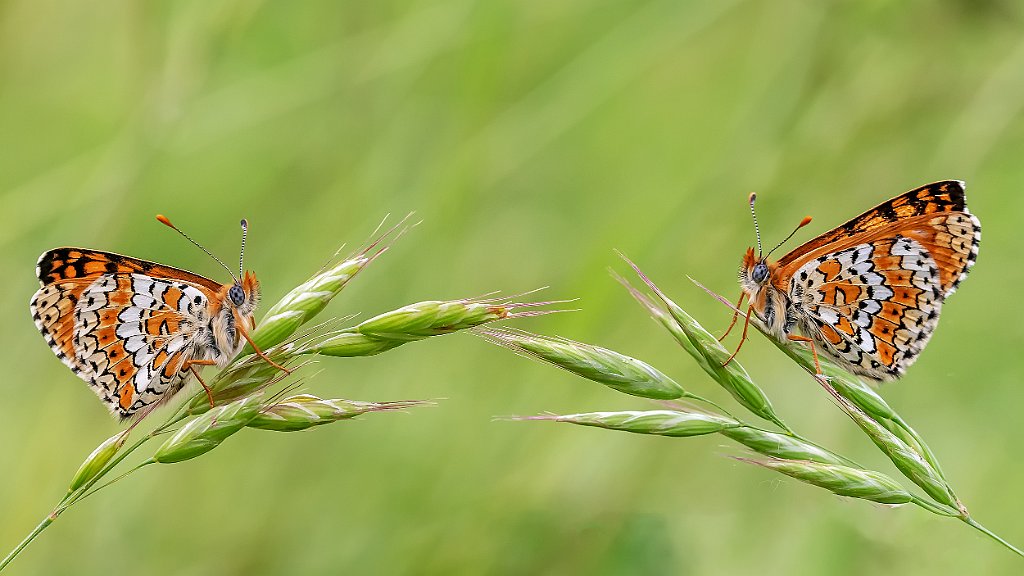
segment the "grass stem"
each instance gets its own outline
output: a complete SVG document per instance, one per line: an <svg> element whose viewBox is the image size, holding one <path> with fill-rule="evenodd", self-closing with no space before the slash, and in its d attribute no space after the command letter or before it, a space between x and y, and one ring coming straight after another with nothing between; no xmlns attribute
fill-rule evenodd
<svg viewBox="0 0 1024 576"><path fill-rule="evenodd" d="M29 533L0 563L0 572L16 558L25 547L29 544L56 519L56 515L52 513L40 522L31 533Z"/></svg>
<svg viewBox="0 0 1024 576"><path fill-rule="evenodd" d="M974 520L970 517L960 517L965 523L985 534L997 542L1001 544L1018 555L1024 558L1024 552Z"/></svg>

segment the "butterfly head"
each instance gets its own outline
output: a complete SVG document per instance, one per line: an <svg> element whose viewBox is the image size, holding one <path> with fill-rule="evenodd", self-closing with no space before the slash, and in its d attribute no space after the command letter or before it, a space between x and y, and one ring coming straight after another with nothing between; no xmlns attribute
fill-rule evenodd
<svg viewBox="0 0 1024 576"><path fill-rule="evenodd" d="M248 271L237 281L231 285L227 292L227 301L240 316L244 318L252 316L260 298L260 292L259 283L254 273Z"/></svg>
<svg viewBox="0 0 1024 576"><path fill-rule="evenodd" d="M740 284L745 294L749 297L751 305L759 312L769 309L774 309L782 298L781 291L772 286L772 280L778 267L778 262L769 262L768 257L794 235L796 231L810 223L812 218L806 216L789 235L765 255L762 251L762 245L754 207L757 194L751 193L749 199L749 204L754 224L757 248L756 254L753 247L748 248L743 258L739 274Z"/></svg>
<svg viewBox="0 0 1024 576"><path fill-rule="evenodd" d="M743 288L751 293L756 293L765 285L769 283L774 265L769 263L766 257L762 257L756 254L753 247L749 247L744 255L740 271L740 282Z"/></svg>

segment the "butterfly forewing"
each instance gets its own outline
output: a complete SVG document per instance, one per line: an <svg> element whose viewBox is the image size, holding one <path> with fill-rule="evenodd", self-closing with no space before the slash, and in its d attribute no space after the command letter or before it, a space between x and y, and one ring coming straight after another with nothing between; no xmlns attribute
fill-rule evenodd
<svg viewBox="0 0 1024 576"><path fill-rule="evenodd" d="M188 362L196 359L196 338L206 337L201 328L207 324L221 285L200 276L173 268L110 253L70 248L59 248L45 253L40 259L36 272L43 286L32 298L31 307L36 325L57 356L91 387L112 411L124 418L181 388Z"/></svg>
<svg viewBox="0 0 1024 576"><path fill-rule="evenodd" d="M44 286L56 282L94 277L103 274L121 274L140 273L152 277L176 279L205 288L210 291L215 292L221 289L222 284L199 275L177 268L109 252L67 247L51 249L39 258L36 270L37 277Z"/></svg>
<svg viewBox="0 0 1024 576"><path fill-rule="evenodd" d="M965 276L977 257L981 231L979 221L967 210L964 182L951 180L933 183L910 191L887 201L838 227L811 240L781 258L778 264L780 272L778 279L779 283L787 281L794 272L808 260L855 245L878 239L892 238L897 235L913 238L927 250L937 265L944 294L948 295Z"/></svg>

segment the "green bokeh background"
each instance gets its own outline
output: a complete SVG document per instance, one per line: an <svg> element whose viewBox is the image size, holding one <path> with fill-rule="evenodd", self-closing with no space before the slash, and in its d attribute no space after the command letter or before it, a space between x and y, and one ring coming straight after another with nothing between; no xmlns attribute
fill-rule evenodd
<svg viewBox="0 0 1024 576"><path fill-rule="evenodd" d="M87 388L49 352L27 313L36 257L51 246L72 245L118 251L224 279L219 267L151 218L162 212L229 262L237 251L239 216L252 222L247 260L271 303L321 265L342 242L362 243L385 214L415 212L423 222L348 287L328 312L373 314L415 301L551 286L544 298L580 297L580 312L514 322L514 326L596 343L645 359L703 395L729 400L606 274L621 248L712 330L724 328L729 314L686 280L686 274L732 296L737 262L752 236L745 194L756 189L765 241L779 240L805 213L816 216L803 240L911 187L947 177L967 180L971 207L986 229L979 264L945 309L937 336L905 379L882 393L928 440L977 519L1017 544L1024 544L1020 352L1024 337L1019 304L1024 128L1024 7L1012 1L926 2L468 0L286 3L251 0L87 3L12 0L0 3L0 264L5 271L0 354L0 547L11 548L58 500L85 453L119 428ZM699 574L704 575L1021 574L1024 562L961 524L911 508L892 509L840 498L723 457L740 451L717 438L665 439L545 423L493 422L494 415L642 408L651 405L515 356L466 334L418 342L370 359L327 359L307 389L322 395L367 400L444 398L435 408L376 415L299 434L246 431L200 460L147 470L67 512L11 566L11 574ZM838 451L889 473L892 467L804 374L758 336L740 356L794 428Z"/></svg>

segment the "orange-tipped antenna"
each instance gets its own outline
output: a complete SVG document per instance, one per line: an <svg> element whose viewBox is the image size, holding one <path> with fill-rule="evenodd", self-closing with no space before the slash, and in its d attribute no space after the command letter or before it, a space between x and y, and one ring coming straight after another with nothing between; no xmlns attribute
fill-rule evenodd
<svg viewBox="0 0 1024 576"><path fill-rule="evenodd" d="M242 278L244 276L243 269L243 264L244 254L247 232L248 225L247 220L243 218L240 223L242 230L242 237L240 254L239 261L239 278Z"/></svg>
<svg viewBox="0 0 1024 576"><path fill-rule="evenodd" d="M235 278L231 271L221 260L170 222L169 218L159 213L156 217L156 220L174 230L190 242L199 248L222 266L233 279L234 283L238 283L238 279Z"/></svg>
<svg viewBox="0 0 1024 576"><path fill-rule="evenodd" d="M781 242L775 247L770 251L766 257L780 247L791 238L793 237L798 230L807 225L813 220L810 216L805 216L792 232Z"/></svg>
<svg viewBox="0 0 1024 576"><path fill-rule="evenodd" d="M758 224L756 217L755 208L756 193L751 192L749 196L749 204L755 228L755 232L757 240L758 250L758 259L761 259L762 247Z"/></svg>

